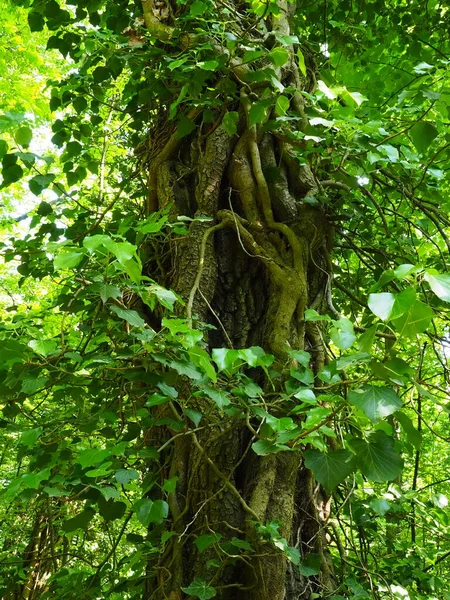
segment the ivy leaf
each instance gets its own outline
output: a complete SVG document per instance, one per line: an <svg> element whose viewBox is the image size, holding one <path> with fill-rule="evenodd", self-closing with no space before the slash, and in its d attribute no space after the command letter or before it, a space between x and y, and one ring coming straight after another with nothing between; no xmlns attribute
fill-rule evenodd
<svg viewBox="0 0 450 600"><path fill-rule="evenodd" d="M78 458L77 462L84 468L90 467L95 465L101 462L110 456L111 456L111 450L109 449L93 448L95 449L89 449L81 452Z"/></svg>
<svg viewBox="0 0 450 600"><path fill-rule="evenodd" d="M115 473L115 477L116 481L120 484L129 484L130 482L139 478L139 476L138 472L132 469L120 469Z"/></svg>
<svg viewBox="0 0 450 600"><path fill-rule="evenodd" d="M409 416L404 413L400 411L395 414L395 419L399 422L409 442L414 446L415 450L419 451L421 447L422 441L422 436L421 432L417 430Z"/></svg>
<svg viewBox="0 0 450 600"><path fill-rule="evenodd" d="M253 102L250 108L249 113L249 123L250 127L256 124L262 123L266 118L266 102Z"/></svg>
<svg viewBox="0 0 450 600"><path fill-rule="evenodd" d="M299 571L303 576L308 577L319 574L321 570L322 562L322 557L320 554L310 553L303 558L299 567Z"/></svg>
<svg viewBox="0 0 450 600"><path fill-rule="evenodd" d="M446 302L450 302L450 274L433 274L428 272L424 274L424 279L427 281L435 295Z"/></svg>
<svg viewBox="0 0 450 600"><path fill-rule="evenodd" d="M201 553L209 547L213 545L218 542L220 538L220 534L203 534L196 538L194 542L199 552Z"/></svg>
<svg viewBox="0 0 450 600"><path fill-rule="evenodd" d="M346 350L352 346L356 339L356 335L355 335L352 322L348 319L342 318L334 322L334 327L330 331L330 336L332 340L335 344L340 350Z"/></svg>
<svg viewBox="0 0 450 600"><path fill-rule="evenodd" d="M321 452L315 449L311 449L304 452L305 466L313 472L317 481L322 484L325 489L330 492L334 490L349 475L355 470L355 458L350 451L342 449L326 453Z"/></svg>
<svg viewBox="0 0 450 600"><path fill-rule="evenodd" d="M368 305L372 313L384 321L389 320L395 300L395 295L391 293L375 293L369 295L368 301Z"/></svg>
<svg viewBox="0 0 450 600"><path fill-rule="evenodd" d="M43 430L40 426L39 428L30 429L23 432L19 440L19 444L23 445L29 448L33 447L39 438Z"/></svg>
<svg viewBox="0 0 450 600"><path fill-rule="evenodd" d="M223 129L231 136L235 135L237 132L237 128L239 117L238 112L234 111L228 111L224 116L222 122Z"/></svg>
<svg viewBox="0 0 450 600"><path fill-rule="evenodd" d="M151 524L160 525L168 515L168 505L165 501L161 500L152 501L152 500L145 498L136 502L133 507L136 513L138 519L144 527L148 527Z"/></svg>
<svg viewBox="0 0 450 600"><path fill-rule="evenodd" d="M196 597L200 600L208 600L215 597L217 592L215 588L208 585L204 580L200 579L195 579L189 586L185 588L181 588L182 591L190 596Z"/></svg>
<svg viewBox="0 0 450 600"><path fill-rule="evenodd" d="M409 131L413 143L418 152L421 154L425 152L431 144L438 134L438 130L432 123L425 121L420 121L413 126Z"/></svg>
<svg viewBox="0 0 450 600"><path fill-rule="evenodd" d="M402 401L392 389L386 387L366 385L360 390L350 392L348 396L349 402L354 406L363 410L366 415L373 423L377 423L384 418L394 413L402 407Z"/></svg>
<svg viewBox="0 0 450 600"><path fill-rule="evenodd" d="M380 430L373 433L369 436L368 441L361 439L353 439L348 442L356 457L357 463L363 474L371 480L380 483L393 480L401 474L403 467L403 461L394 449L394 440Z"/></svg>
<svg viewBox="0 0 450 600"><path fill-rule="evenodd" d="M255 453L260 456L265 456L271 454L275 454L284 451L290 450L292 449L288 446L267 440L262 439L252 444L252 448Z"/></svg>
<svg viewBox="0 0 450 600"><path fill-rule="evenodd" d="M288 110L289 110L290 102L288 98L285 96L281 95L277 98L275 107L276 111L279 116L284 116L286 115Z"/></svg>
<svg viewBox="0 0 450 600"><path fill-rule="evenodd" d="M181 138L187 136L195 130L196 126L193 120L189 118L185 115L181 114L178 122L177 129L178 136Z"/></svg>
<svg viewBox="0 0 450 600"><path fill-rule="evenodd" d="M369 503L370 508L377 514L381 516L383 516L389 511L391 507L390 503L386 500L384 499L376 498L372 500Z"/></svg>
<svg viewBox="0 0 450 600"><path fill-rule="evenodd" d="M30 340L28 346L33 349L36 353L46 357L50 355L56 351L57 347L57 342L53 340Z"/></svg>
<svg viewBox="0 0 450 600"><path fill-rule="evenodd" d="M276 68L283 66L289 59L289 52L285 48L281 47L276 47L268 54L268 58L272 61Z"/></svg>
<svg viewBox="0 0 450 600"><path fill-rule="evenodd" d="M219 62L216 60L210 60L206 61L201 61L197 63L197 66L201 69L208 71L215 71L219 65Z"/></svg>
<svg viewBox="0 0 450 600"><path fill-rule="evenodd" d="M316 310L312 309L306 309L305 312L305 321L330 321L331 317L328 315L323 315L319 314Z"/></svg>
<svg viewBox="0 0 450 600"><path fill-rule="evenodd" d="M125 502L121 501L113 502L106 501L105 499L101 498L98 504L99 508L99 513L107 523L108 522L122 518L126 510L126 506Z"/></svg>
<svg viewBox="0 0 450 600"><path fill-rule="evenodd" d="M231 402L227 393L219 389L215 389L209 386L202 386L202 390L207 396L213 400L217 407L221 410L226 406L228 406Z"/></svg>
<svg viewBox="0 0 450 600"><path fill-rule="evenodd" d="M207 8L206 4L200 0L194 0L190 8L190 14L194 17L202 15L206 12Z"/></svg>
<svg viewBox="0 0 450 600"><path fill-rule="evenodd" d="M175 303L178 299L177 295L172 291L165 288L157 284L151 284L148 289L149 293L155 295L160 304L169 310L173 310Z"/></svg>
<svg viewBox="0 0 450 600"><path fill-rule="evenodd" d="M78 529L87 530L90 522L93 518L96 512L91 508L87 508L82 512L74 517L65 521L62 525L62 529L67 533L69 533L78 530Z"/></svg>
<svg viewBox="0 0 450 600"><path fill-rule="evenodd" d="M145 327L145 322L136 311L128 309L123 309L115 305L111 305L109 309L118 316L128 322L130 325L143 328Z"/></svg>
<svg viewBox="0 0 450 600"><path fill-rule="evenodd" d="M304 55L301 51L299 48L297 51L298 66L303 76L307 76L307 72Z"/></svg>
<svg viewBox="0 0 450 600"><path fill-rule="evenodd" d="M53 262L55 270L70 269L76 267L80 263L84 256L84 253L81 251L73 251L65 252L63 251L55 257Z"/></svg>
<svg viewBox="0 0 450 600"><path fill-rule="evenodd" d="M393 323L400 335L411 337L426 330L429 326L435 315L434 311L426 304L420 301L416 300L406 312L402 316L397 319L393 320Z"/></svg>
<svg viewBox="0 0 450 600"><path fill-rule="evenodd" d="M122 296L122 291L116 286L104 283L96 283L88 287L88 290L99 294L101 299L103 303L106 303L109 298L117 299Z"/></svg>

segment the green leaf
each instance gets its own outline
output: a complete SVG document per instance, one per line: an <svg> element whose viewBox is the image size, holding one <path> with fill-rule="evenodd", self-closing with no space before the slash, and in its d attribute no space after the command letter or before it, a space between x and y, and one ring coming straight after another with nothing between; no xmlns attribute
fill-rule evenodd
<svg viewBox="0 0 450 600"><path fill-rule="evenodd" d="M400 411L395 414L396 419L400 424L407 437L408 441L414 446L415 450L419 451L421 447L422 443L422 436L421 432L417 430L409 416L404 413Z"/></svg>
<svg viewBox="0 0 450 600"><path fill-rule="evenodd" d="M266 118L267 102L253 102L250 108L249 113L249 125L250 127L257 124L264 122Z"/></svg>
<svg viewBox="0 0 450 600"><path fill-rule="evenodd" d="M162 487L163 490L170 494L171 493L175 492L177 483L179 479L177 475L173 477L164 481L164 483Z"/></svg>
<svg viewBox="0 0 450 600"><path fill-rule="evenodd" d="M161 305L170 310L173 310L175 302L178 301L177 295L172 291L161 286L157 284L151 284L148 288L149 293L155 296Z"/></svg>
<svg viewBox="0 0 450 600"><path fill-rule="evenodd" d="M361 390L351 391L348 395L348 399L351 404L356 407L363 410L366 415L373 423L377 423L384 418L394 413L402 407L402 401L392 389L386 387L366 385Z"/></svg>
<svg viewBox="0 0 450 600"><path fill-rule="evenodd" d="M214 348L212 351L212 357L213 361L217 364L219 371L228 370L232 369L236 364L236 362L239 357L239 350L232 350L225 348Z"/></svg>
<svg viewBox="0 0 450 600"><path fill-rule="evenodd" d="M387 157L390 162L394 163L398 162L399 158L399 153L397 148L389 144L386 144L378 146L378 150Z"/></svg>
<svg viewBox="0 0 450 600"><path fill-rule="evenodd" d="M198 346L192 346L188 351L189 357L193 364L203 370L210 379L215 383L217 379L217 375L214 367L211 362L209 354L202 348Z"/></svg>
<svg viewBox="0 0 450 600"><path fill-rule="evenodd" d="M304 451L305 466L313 472L317 481L322 484L325 489L330 492L334 490L349 475L355 470L355 458L349 451L342 449L326 453L321 452L315 449Z"/></svg>
<svg viewBox="0 0 450 600"><path fill-rule="evenodd" d="M23 445L29 448L33 447L39 438L43 431L42 426L38 428L31 429L23 432L19 440L19 444Z"/></svg>
<svg viewBox="0 0 450 600"><path fill-rule="evenodd" d="M46 357L52 354L56 351L57 347L57 342L53 340L29 340L28 346L33 349L36 353Z"/></svg>
<svg viewBox="0 0 450 600"><path fill-rule="evenodd" d="M450 302L450 274L433 274L429 272L426 272L423 278L427 281L435 295L446 302Z"/></svg>
<svg viewBox="0 0 450 600"><path fill-rule="evenodd" d="M204 534L196 538L194 542L199 552L201 553L205 550L213 545L219 541L221 536L220 534Z"/></svg>
<svg viewBox="0 0 450 600"><path fill-rule="evenodd" d="M371 480L380 483L393 480L399 476L403 468L403 461L399 455L394 451L394 440L390 437L380 430L373 433L369 436L368 441L361 439L353 439L348 442L352 450L356 455L357 463L363 474Z"/></svg>
<svg viewBox="0 0 450 600"><path fill-rule="evenodd" d="M35 32L42 31L44 27L45 22L43 17L40 12L34 11L32 11L28 13L28 22L30 29L31 32Z"/></svg>
<svg viewBox="0 0 450 600"><path fill-rule="evenodd" d="M359 352L344 356L343 356L336 361L336 370L345 370L354 365L363 363L369 361L371 357L370 354L362 352Z"/></svg>
<svg viewBox="0 0 450 600"><path fill-rule="evenodd" d="M210 71L215 71L219 65L219 62L216 60L210 60L208 61L202 61L197 63L197 67L198 67L203 70Z"/></svg>
<svg viewBox="0 0 450 600"><path fill-rule="evenodd" d="M136 311L128 309L123 309L115 305L110 305L110 310L118 316L126 321L132 326L143 328L145 327L145 322Z"/></svg>
<svg viewBox="0 0 450 600"><path fill-rule="evenodd" d="M416 299L416 292L414 287L410 287L395 295L395 300L390 317L391 321L398 318L408 311L411 306L412 306Z"/></svg>
<svg viewBox="0 0 450 600"><path fill-rule="evenodd" d="M306 66L305 61L304 55L299 48L297 51L298 66L303 76L306 76L307 74Z"/></svg>
<svg viewBox="0 0 450 600"><path fill-rule="evenodd" d="M369 503L370 508L377 514L381 516L383 516L389 511L391 507L390 503L386 500L384 499L374 498L376 499L372 499Z"/></svg>
<svg viewBox="0 0 450 600"><path fill-rule="evenodd" d="M89 470L85 472L85 476L95 478L100 477L102 478L110 474L113 470L112 466L112 462L109 461L94 469Z"/></svg>
<svg viewBox="0 0 450 600"><path fill-rule="evenodd" d="M375 293L369 295L368 301L368 305L371 311L377 316L381 319L385 321L389 320L395 300L395 295L391 293Z"/></svg>
<svg viewBox="0 0 450 600"><path fill-rule="evenodd" d="M276 68L278 68L286 64L289 59L289 52L285 48L281 47L276 47L268 54L268 58L272 61Z"/></svg>
<svg viewBox="0 0 450 600"><path fill-rule="evenodd" d="M92 508L88 508L76 516L63 522L62 529L67 533L69 533L78 530L78 529L87 530L90 522L93 518L95 514L95 512Z"/></svg>
<svg viewBox="0 0 450 600"><path fill-rule="evenodd" d="M300 565L300 551L295 547L288 547L285 551L285 553L289 561L296 565Z"/></svg>
<svg viewBox="0 0 450 600"><path fill-rule="evenodd" d="M200 0L194 0L190 8L190 15L194 17L202 15L206 12L207 8L206 4Z"/></svg>
<svg viewBox="0 0 450 600"><path fill-rule="evenodd" d="M348 319L342 318L334 322L334 327L330 331L330 336L335 345L341 350L346 350L352 346L356 339L356 335L355 335L352 322Z"/></svg>
<svg viewBox="0 0 450 600"><path fill-rule="evenodd" d="M420 121L413 126L409 131L413 143L418 152L422 154L426 151L433 141L438 135L438 130L435 125L430 122L424 121Z"/></svg>
<svg viewBox="0 0 450 600"><path fill-rule="evenodd" d="M92 448L94 449L83 450L80 454L77 461L83 468L85 468L96 465L111 456L111 449Z"/></svg>
<svg viewBox="0 0 450 600"><path fill-rule="evenodd" d="M18 164L14 164L8 167L2 169L2 174L3 178L2 187L5 187L20 180L23 176L23 169Z"/></svg>
<svg viewBox="0 0 450 600"><path fill-rule="evenodd" d="M239 119L239 113L235 111L230 111L225 113L222 122L223 129L231 136L236 135L237 131L237 127Z"/></svg>
<svg viewBox="0 0 450 600"><path fill-rule="evenodd" d="M82 250L80 251L63 251L55 257L53 262L55 270L67 269L71 269L75 267L83 260L84 254Z"/></svg>
<svg viewBox="0 0 450 600"><path fill-rule="evenodd" d="M151 524L160 525L168 515L169 508L167 503L162 500L153 501L149 499L145 498L136 502L133 507L134 510L138 519L144 527L148 527Z"/></svg>
<svg viewBox="0 0 450 600"><path fill-rule="evenodd" d="M292 449L288 446L267 440L259 440L252 444L252 448L255 453L260 456L265 456L271 454L275 454L284 451L290 450Z"/></svg>
<svg viewBox="0 0 450 600"><path fill-rule="evenodd" d="M200 579L195 579L189 586L185 588L181 588L182 591L190 596L196 597L200 600L208 600L216 596L216 589L208 585L204 580Z"/></svg>
<svg viewBox="0 0 450 600"><path fill-rule="evenodd" d="M107 523L114 520L121 519L125 513L127 506L125 502L121 501L115 502L107 501L101 498L98 504L99 508L99 512L101 516Z"/></svg>
<svg viewBox="0 0 450 600"><path fill-rule="evenodd" d="M15 133L15 134L14 138L18 145L26 147L28 147L32 139L32 131L29 127L25 126L21 126Z"/></svg>
<svg viewBox="0 0 450 600"><path fill-rule="evenodd" d="M228 406L231 402L227 393L227 392L223 391L219 389L215 389L211 387L206 385L207 386L202 386L202 390L207 396L213 400L217 407L221 410L226 406Z"/></svg>
<svg viewBox="0 0 450 600"><path fill-rule="evenodd" d="M139 476L138 472L132 469L120 469L115 473L115 477L116 481L120 484L129 484L130 482L139 478Z"/></svg>
<svg viewBox="0 0 450 600"><path fill-rule="evenodd" d="M38 196L43 190L48 188L55 178L55 174L47 174L45 175L37 175L30 179L28 183L30 190L34 195ZM51 210L48 214L52 213L52 208Z"/></svg>
<svg viewBox="0 0 450 600"><path fill-rule="evenodd" d="M7 153L8 149L8 145L6 141L2 139L0 139L0 159L4 159L3 158Z"/></svg>
<svg viewBox="0 0 450 600"><path fill-rule="evenodd" d="M289 110L290 102L288 98L285 96L281 95L277 97L275 108L276 112L279 116L283 116L286 115L288 110Z"/></svg>
<svg viewBox="0 0 450 600"><path fill-rule="evenodd" d="M109 298L117 299L122 296L122 291L116 286L104 283L97 283L92 285L88 289L94 293L99 294L101 299L103 303L106 303Z"/></svg>
<svg viewBox="0 0 450 600"><path fill-rule="evenodd" d="M305 321L331 321L331 317L328 315L323 315L319 314L316 310L312 309L306 309L305 312Z"/></svg>
<svg viewBox="0 0 450 600"><path fill-rule="evenodd" d="M178 137L181 138L186 136L193 132L196 128L194 121L185 115L181 114L178 121L177 130Z"/></svg>
<svg viewBox="0 0 450 600"><path fill-rule="evenodd" d="M322 556L319 554L309 553L303 558L299 567L299 570L302 575L306 577L314 576L319 574L321 570L322 560Z"/></svg>
<svg viewBox="0 0 450 600"><path fill-rule="evenodd" d="M336 99L337 97L336 93L329 88L323 80L318 80L317 85L319 91L323 93L328 99Z"/></svg>
<svg viewBox="0 0 450 600"><path fill-rule="evenodd" d="M99 66L94 69L94 70L92 74L93 75L93 79L95 83L101 83L109 79L111 76L109 69L103 66Z"/></svg>
<svg viewBox="0 0 450 600"><path fill-rule="evenodd" d="M411 306L406 313L399 318L394 320L393 323L401 336L411 337L426 330L431 323L435 315L434 311L427 305L420 301L416 300Z"/></svg>

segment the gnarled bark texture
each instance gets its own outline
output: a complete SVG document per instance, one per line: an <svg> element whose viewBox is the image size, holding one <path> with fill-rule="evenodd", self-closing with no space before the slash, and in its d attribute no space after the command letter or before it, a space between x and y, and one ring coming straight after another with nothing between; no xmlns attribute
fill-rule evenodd
<svg viewBox="0 0 450 600"><path fill-rule="evenodd" d="M201 129L181 139L165 120L151 132L146 161L148 172L148 212L167 207L193 218L206 215L210 220L193 220L186 238L172 242L169 275L163 283L176 289L186 301L188 318L216 326L209 336L210 345L242 348L258 344L274 355L280 365L288 361L288 348L307 349L312 355L316 372L326 360L321 335L315 324L305 324L305 308L324 309L329 295L330 259L333 232L320 205L307 200L320 190L316 178L306 161L299 160L299 151L275 131L264 132L263 124L253 125L248 115L259 88L244 83L249 67L233 58L232 70L240 92L240 101L231 109L240 112L236 136L227 134L219 119L208 129ZM249 448L252 441L251 429L243 424L228 426L221 421L217 427L176 439L169 456L171 475L180 477L169 506L176 536L171 538L162 557L149 563L145 599L183 598L182 588L198 577L216 587L219 600L307 600L313 592L324 595L333 590L334 581L319 504L324 501L310 473L304 468L300 451L258 457ZM279 549L256 534L255 524L278 521L280 534L305 557L309 553L322 555L322 568L319 576L304 578ZM244 532L256 551L241 560L232 555L218 568L209 561L215 557L212 549L200 553L193 542L195 535L214 531L227 540ZM315 80L313 67L303 76L294 59L295 49L290 47L291 60L276 73L283 85L296 87L291 99L298 116L299 131L305 121L303 91L312 92ZM291 34L291 19L296 3L279 2L281 16L271 20L272 34ZM148 30L155 32L155 17L148 0L143 2ZM166 23L165 35L172 35L171 25ZM200 111L193 111L189 117L196 119Z"/></svg>

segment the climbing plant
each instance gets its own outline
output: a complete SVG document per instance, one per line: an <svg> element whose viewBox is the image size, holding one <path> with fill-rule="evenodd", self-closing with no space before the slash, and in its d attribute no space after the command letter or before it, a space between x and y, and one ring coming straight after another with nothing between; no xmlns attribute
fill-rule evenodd
<svg viewBox="0 0 450 600"><path fill-rule="evenodd" d="M0 591L5 600L48 598L302 600L317 598L447 599L450 524L448 514L448 307L450 301L448 175L449 64L448 10L437 2L264 2L111 0L5 0L4 45L0 56L2 193L0 374L2 461Z"/></svg>

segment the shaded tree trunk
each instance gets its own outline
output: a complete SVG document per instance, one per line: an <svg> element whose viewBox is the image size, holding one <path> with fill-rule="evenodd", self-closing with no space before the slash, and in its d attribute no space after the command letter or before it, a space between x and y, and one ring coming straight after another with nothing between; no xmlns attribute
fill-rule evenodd
<svg viewBox="0 0 450 600"><path fill-rule="evenodd" d="M274 355L279 366L289 364L288 348L309 350L316 373L324 365L325 351L320 330L314 323L305 325L305 308L326 309L329 294L330 258L333 232L321 207L307 199L319 191L316 178L308 165L299 160L297 149L275 132L264 132L262 126L251 125L249 114L258 89L242 83L247 73L246 65L234 64L234 76L240 91L240 101L232 108L240 113L236 135L228 135L220 121L220 113L214 124L200 127L194 134L181 138L163 115L147 141L146 162L148 170L148 212L168 207L191 218L208 216L210 221L194 220L185 239L172 241L169 274L162 282L177 290L186 301L188 318L215 326L209 337L210 346L239 348L258 345ZM201 577L216 588L220 600L306 600L314 592L322 595L333 590L334 578L325 538L323 514L320 509L324 499L310 472L304 468L300 451L286 452L260 457L249 449L254 438L246 424L224 423L222 418L217 427L175 440L170 460L170 476L179 476L177 487L169 506L176 536L172 537L158 563L149 563L145 599L182 598L180 588ZM218 569L212 562L214 551L199 552L193 541L195 536L214 531L226 540L244 533L256 552L240 560L231 555ZM305 578L276 546L256 533L256 522L264 524L277 521L280 535L304 557L311 553L322 556L320 575ZM299 117L300 130L304 121L304 101L300 91L313 91L315 76L311 68L305 78L292 57L286 66L276 70L281 83L297 88L291 99ZM272 34L290 34L293 4L280 2L281 17L272 21ZM143 2L147 27L155 33L155 21L148 2ZM202 410L201 400L192 398L190 405ZM199 112L194 110L189 116L200 121Z"/></svg>

